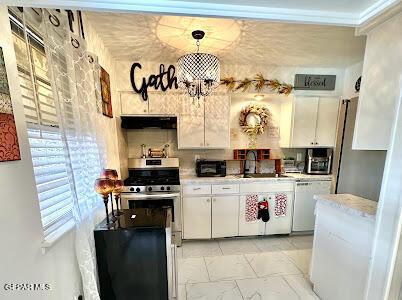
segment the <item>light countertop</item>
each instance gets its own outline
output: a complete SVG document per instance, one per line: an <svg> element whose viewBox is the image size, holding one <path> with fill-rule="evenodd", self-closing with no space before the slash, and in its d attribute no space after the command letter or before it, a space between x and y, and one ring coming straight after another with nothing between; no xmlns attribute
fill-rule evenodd
<svg viewBox="0 0 402 300"><path fill-rule="evenodd" d="M231 184L240 183L245 183L264 182L271 181L269 182L288 181L298 181L302 180L304 181L327 180L332 180L332 175L314 175L294 173L287 173L286 176L288 177L277 177L255 178L244 178L240 175L228 175L224 177L197 177L196 175L192 175L186 174L180 175L180 180L182 184L198 184L202 183L209 184L216 184L233 183Z"/></svg>
<svg viewBox="0 0 402 300"><path fill-rule="evenodd" d="M315 195L313 198L332 207L338 208L349 214L371 219L375 221L375 217L377 209L377 202L350 194L332 194L328 195Z"/></svg>
<svg viewBox="0 0 402 300"><path fill-rule="evenodd" d="M288 181L294 181L294 178L288 177L281 177L275 178L277 177L259 178L243 178L239 175L228 175L224 177L198 177L194 175L184 175L180 176L180 180L181 184L234 184L247 183L264 182L271 181L269 182Z"/></svg>

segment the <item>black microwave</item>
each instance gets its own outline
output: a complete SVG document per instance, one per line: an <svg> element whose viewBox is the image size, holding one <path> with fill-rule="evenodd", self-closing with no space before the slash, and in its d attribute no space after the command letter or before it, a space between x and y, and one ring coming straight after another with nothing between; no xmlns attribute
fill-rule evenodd
<svg viewBox="0 0 402 300"><path fill-rule="evenodd" d="M226 161L222 160L197 160L196 163L196 171L197 177L222 177L226 176Z"/></svg>

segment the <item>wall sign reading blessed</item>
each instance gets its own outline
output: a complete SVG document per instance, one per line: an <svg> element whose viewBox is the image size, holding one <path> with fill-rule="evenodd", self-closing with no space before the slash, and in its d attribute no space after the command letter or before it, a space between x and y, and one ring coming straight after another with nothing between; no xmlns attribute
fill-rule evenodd
<svg viewBox="0 0 402 300"><path fill-rule="evenodd" d="M321 75L301 74L296 74L295 76L294 89L297 90L334 90L335 88L336 75Z"/></svg>
<svg viewBox="0 0 402 300"><path fill-rule="evenodd" d="M160 89L163 91L170 89L178 89L177 78L175 75L175 68L172 64L166 70L164 64L160 64L159 70L159 74L155 75L154 73L147 78L143 77L141 83L140 87L137 86L136 81L136 75L135 73L137 68L141 69L142 67L140 63L133 63L130 72L130 76L131 84L135 92L141 94L144 101L148 101L148 88L152 87L156 90Z"/></svg>

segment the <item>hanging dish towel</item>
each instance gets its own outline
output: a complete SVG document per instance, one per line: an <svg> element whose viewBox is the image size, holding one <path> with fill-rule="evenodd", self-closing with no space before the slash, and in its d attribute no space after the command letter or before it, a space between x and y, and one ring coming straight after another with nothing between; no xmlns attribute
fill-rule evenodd
<svg viewBox="0 0 402 300"><path fill-rule="evenodd" d="M258 208L258 196L256 195L248 195L246 196L245 213L245 221L248 222L252 222L257 220Z"/></svg>
<svg viewBox="0 0 402 300"><path fill-rule="evenodd" d="M286 215L287 201L287 195L285 194L276 194L275 197L275 210L274 208L275 216L277 217L281 217Z"/></svg>
<svg viewBox="0 0 402 300"><path fill-rule="evenodd" d="M268 222L270 220L269 207L269 203L265 197L264 198L262 202L261 200L258 204L258 219L260 219L264 222Z"/></svg>

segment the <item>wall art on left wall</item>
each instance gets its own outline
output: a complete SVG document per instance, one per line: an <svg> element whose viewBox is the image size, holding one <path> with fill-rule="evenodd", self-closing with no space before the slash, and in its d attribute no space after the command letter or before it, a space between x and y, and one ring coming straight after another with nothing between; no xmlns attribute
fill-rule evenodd
<svg viewBox="0 0 402 300"><path fill-rule="evenodd" d="M0 46L0 162L5 161L21 160L19 145L14 117L12 105L8 82L4 59L3 52L2 48Z"/></svg>
<svg viewBox="0 0 402 300"><path fill-rule="evenodd" d="M110 81L110 77L106 70L105 71L103 67L101 67L100 74L101 89L102 103L102 114L108 117L113 118L112 104L111 95Z"/></svg>

